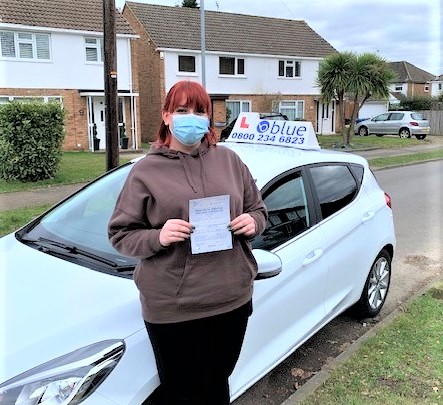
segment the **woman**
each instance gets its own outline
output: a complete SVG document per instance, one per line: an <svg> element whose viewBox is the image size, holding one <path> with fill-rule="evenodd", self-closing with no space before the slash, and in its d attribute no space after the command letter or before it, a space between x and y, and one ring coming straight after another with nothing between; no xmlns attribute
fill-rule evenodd
<svg viewBox="0 0 443 405"><path fill-rule="evenodd" d="M217 136L210 124L211 102L206 90L196 82L182 81L175 84L168 93L162 112L162 123L157 135L157 140L145 158L139 161L131 171L119 197L109 224L109 237L114 247L125 255L139 257L140 261L134 273L134 280L140 292L142 312L155 356L165 403L173 405L183 404L206 405L229 404L228 378L237 362L250 313L253 283L257 270L249 240L263 231L267 218L267 213L259 192L249 171L237 155L227 148L216 144ZM232 248L192 255L190 238L194 227L189 221L189 200L223 195L229 195L231 221L226 225L232 234Z"/></svg>

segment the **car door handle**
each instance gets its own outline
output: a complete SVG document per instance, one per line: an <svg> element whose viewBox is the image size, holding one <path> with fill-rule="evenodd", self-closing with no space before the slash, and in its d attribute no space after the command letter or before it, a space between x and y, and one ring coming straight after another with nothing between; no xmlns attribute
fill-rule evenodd
<svg viewBox="0 0 443 405"><path fill-rule="evenodd" d="M362 223L365 223L372 219L375 215L375 212L374 211L370 211L366 213L365 213L362 218Z"/></svg>
<svg viewBox="0 0 443 405"><path fill-rule="evenodd" d="M307 266L319 259L323 254L323 250L319 248L318 248L308 254L302 263L303 267Z"/></svg>

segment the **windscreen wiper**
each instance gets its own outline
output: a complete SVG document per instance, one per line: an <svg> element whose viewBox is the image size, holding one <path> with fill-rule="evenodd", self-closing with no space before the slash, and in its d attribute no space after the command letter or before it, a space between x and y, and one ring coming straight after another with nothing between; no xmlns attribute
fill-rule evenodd
<svg viewBox="0 0 443 405"><path fill-rule="evenodd" d="M106 265L114 269L119 272L126 272L132 269L133 270L135 266L121 265L113 261L79 248L77 246L73 245L64 244L63 242L56 241L42 237L37 238L39 239L34 239L22 238L21 241L25 243L31 243L35 244L39 246L39 250L45 253L54 253L59 255L63 255L67 257L71 257L80 256L88 258ZM58 251L53 251L51 247L56 247L67 252L63 253Z"/></svg>

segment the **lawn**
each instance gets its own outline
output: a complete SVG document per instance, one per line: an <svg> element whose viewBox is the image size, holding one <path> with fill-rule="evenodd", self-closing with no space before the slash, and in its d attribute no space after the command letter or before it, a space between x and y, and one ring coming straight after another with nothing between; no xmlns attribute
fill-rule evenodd
<svg viewBox="0 0 443 405"><path fill-rule="evenodd" d="M352 149L392 149L413 146L434 144L437 143L443 145L443 136L431 136L419 141L414 137L407 139L400 138L397 136L385 136L381 137L373 136L362 137L358 136L354 136L351 141ZM318 135L317 137L321 147L327 149L332 149L338 145L342 145L342 139L341 135Z"/></svg>
<svg viewBox="0 0 443 405"><path fill-rule="evenodd" d="M63 184L80 183L89 181L106 172L106 154L102 153L80 152L64 152L61 162L59 171L54 178L37 182L25 183L18 181L13 181L7 182L0 179L0 193L18 191L23 191L31 189ZM120 157L120 165L130 160L124 157Z"/></svg>
<svg viewBox="0 0 443 405"><path fill-rule="evenodd" d="M405 308L404 312L391 323L379 329L373 337L368 339L352 357L340 365L322 385L300 405L380 404L399 404L406 405L427 404L432 405L443 404L443 282L425 294L417 298Z"/></svg>
<svg viewBox="0 0 443 405"><path fill-rule="evenodd" d="M47 180L30 183L24 183L17 181L6 182L0 179L0 193L19 191L25 191L30 189L41 188L57 185L64 184L87 182L106 172L106 154L102 153L80 152L64 152L59 170L55 177ZM443 150L443 136L431 136L421 141L416 140L415 138L407 139L391 136L379 137L374 136L362 137L354 136L351 142L355 150L368 149L393 149L408 146L436 144L440 144ZM334 149L334 145L341 145L341 135L319 135L318 139L321 147L325 149ZM424 154L417 154L413 159L420 160L436 157L441 157L441 152L437 152L437 155L428 157ZM130 160L129 157L120 156L120 165ZM385 162L377 162L377 166L386 166Z"/></svg>
<svg viewBox="0 0 443 405"><path fill-rule="evenodd" d="M29 208L23 208L12 210L4 211L0 211L0 237L1 237L16 230L22 226L26 224L39 215L51 207L51 205L43 205Z"/></svg>

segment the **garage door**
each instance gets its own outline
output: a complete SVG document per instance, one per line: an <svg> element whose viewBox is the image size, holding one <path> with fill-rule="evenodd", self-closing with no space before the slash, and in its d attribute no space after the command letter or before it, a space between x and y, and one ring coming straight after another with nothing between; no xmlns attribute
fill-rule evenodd
<svg viewBox="0 0 443 405"><path fill-rule="evenodd" d="M379 114L380 114L384 113L388 111L388 105L387 101L382 103L365 103L360 110L358 116L358 118L371 118Z"/></svg>

